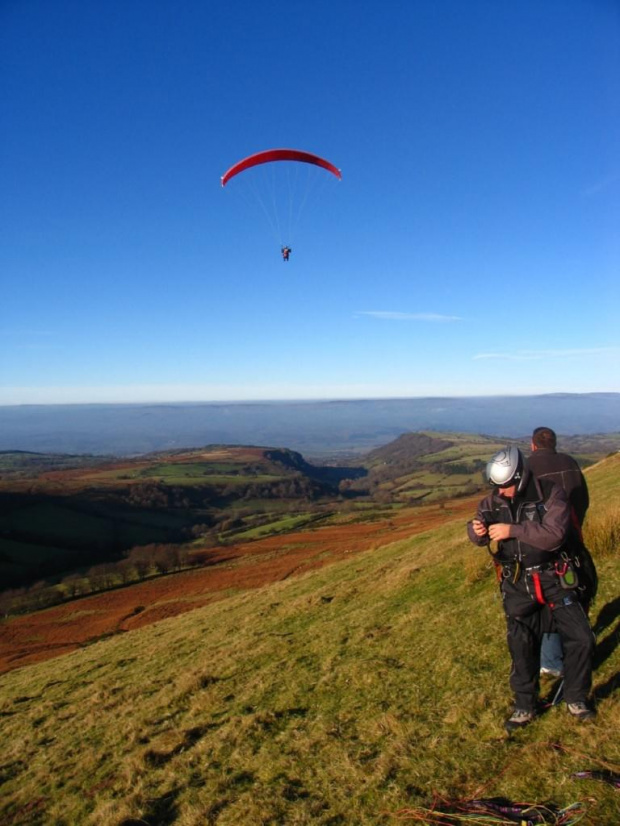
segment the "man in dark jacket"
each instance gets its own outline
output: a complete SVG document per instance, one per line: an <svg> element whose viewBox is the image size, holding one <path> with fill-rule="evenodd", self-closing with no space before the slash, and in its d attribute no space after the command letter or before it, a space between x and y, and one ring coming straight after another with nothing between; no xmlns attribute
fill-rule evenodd
<svg viewBox="0 0 620 826"><path fill-rule="evenodd" d="M589 504L589 494L585 478L577 462L568 454L556 452L557 438L554 431L546 427L538 427L533 431L531 443L532 454L528 460L528 467L537 478L549 479L562 487L567 494L577 525L581 530Z"/></svg>
<svg viewBox="0 0 620 826"><path fill-rule="evenodd" d="M579 537L589 504L589 494L586 481L576 461L568 454L556 452L557 438L554 431L547 427L537 427L533 432L531 442L532 454L528 461L528 467L537 478L550 480L561 486L566 493L571 506L573 523ZM563 672L563 651L560 636L555 633L543 635L541 654L541 673L553 676L561 676Z"/></svg>
<svg viewBox="0 0 620 826"><path fill-rule="evenodd" d="M555 567L571 527L570 507L564 489L550 482L537 480L526 467L522 453L515 447L508 447L494 455L487 466L487 478L495 490L480 502L476 516L468 525L468 537L478 546L490 546L500 575L503 603L507 621L507 639L512 661L510 682L515 698L514 711L505 724L509 732L526 725L535 718L539 684L541 634L550 630L552 620L563 640L565 652L565 698L569 713L581 720L592 719L596 713L586 704L591 685L594 638L582 606L572 591L563 589ZM498 542L498 549L492 550L490 542Z"/></svg>

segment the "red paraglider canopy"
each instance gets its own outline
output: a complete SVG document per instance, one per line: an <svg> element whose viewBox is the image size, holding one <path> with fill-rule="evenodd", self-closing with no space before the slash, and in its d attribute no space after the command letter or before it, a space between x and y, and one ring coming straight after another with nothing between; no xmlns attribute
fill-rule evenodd
<svg viewBox="0 0 620 826"><path fill-rule="evenodd" d="M327 160L309 152L291 149L272 149L259 152L243 159L235 164L222 176L221 181L223 187L230 179L239 173L254 166L274 161L297 161L316 165L325 169L340 179L342 178L341 171Z"/></svg>

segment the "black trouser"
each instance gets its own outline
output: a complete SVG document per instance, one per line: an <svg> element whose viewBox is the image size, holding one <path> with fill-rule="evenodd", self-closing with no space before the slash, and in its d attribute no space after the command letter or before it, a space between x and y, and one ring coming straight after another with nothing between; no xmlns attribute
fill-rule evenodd
<svg viewBox="0 0 620 826"><path fill-rule="evenodd" d="M564 652L564 699L569 703L586 700L591 687L592 662L595 640L585 612L573 592L561 589L557 576L551 570L540 573L540 580L545 600L553 605L550 616L548 606L536 604L533 597L532 602L533 612L525 616L511 616L511 605L513 601L511 593L505 593L504 605L507 616L507 640L512 659L510 684L515 696L515 707L526 710L534 710L538 694L540 663L540 650L542 634L551 630L557 631L561 636ZM530 576L524 573L517 584L517 590L535 594Z"/></svg>

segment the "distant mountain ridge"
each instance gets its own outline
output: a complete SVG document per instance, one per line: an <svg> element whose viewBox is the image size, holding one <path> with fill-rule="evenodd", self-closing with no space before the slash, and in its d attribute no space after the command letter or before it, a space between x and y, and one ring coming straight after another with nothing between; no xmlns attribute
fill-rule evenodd
<svg viewBox="0 0 620 826"><path fill-rule="evenodd" d="M561 434L588 434L617 432L620 428L620 393L572 393L507 397L421 398L292 402L6 406L0 407L0 450L82 454L86 453L124 456L211 444L246 444L283 446L310 456L366 452L389 442L406 432L424 430L487 434L491 436L526 437L536 425L549 425Z"/></svg>

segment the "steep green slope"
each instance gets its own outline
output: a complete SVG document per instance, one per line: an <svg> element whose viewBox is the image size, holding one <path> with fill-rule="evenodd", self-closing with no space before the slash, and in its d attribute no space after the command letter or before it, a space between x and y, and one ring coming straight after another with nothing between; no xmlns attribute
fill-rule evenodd
<svg viewBox="0 0 620 826"><path fill-rule="evenodd" d="M607 784L570 779L574 770L620 767L620 726L618 629L620 569L617 550L599 557L600 593L593 614L600 629L594 689L600 715L594 724L580 725L558 706L512 739L505 738L502 723L510 703L502 610L485 553L467 543L461 521L305 576L225 600L182 617L104 641L73 654L0 677L0 719L5 746L0 755L2 824L192 825L251 826L258 824L373 824L394 822L393 814L429 804L435 793L449 798L504 795L510 799L563 804L592 797L584 824L607 826L618 823L620 793ZM618 519L618 499L606 496L620 485L620 462L616 456L588 470L594 517Z"/></svg>

